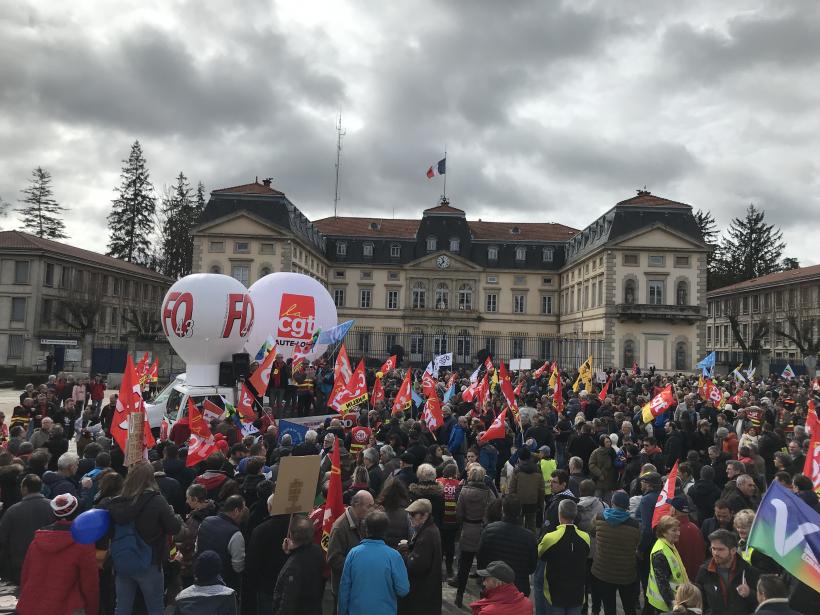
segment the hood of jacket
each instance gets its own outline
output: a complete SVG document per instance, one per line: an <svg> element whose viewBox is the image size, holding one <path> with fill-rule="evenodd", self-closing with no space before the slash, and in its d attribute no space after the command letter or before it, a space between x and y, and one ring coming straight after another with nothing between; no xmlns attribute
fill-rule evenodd
<svg viewBox="0 0 820 615"><path fill-rule="evenodd" d="M223 483L227 480L227 475L220 471L207 471L196 478L195 482L204 486L209 491L213 491L219 489Z"/></svg>
<svg viewBox="0 0 820 615"><path fill-rule="evenodd" d="M437 482L412 483L409 488L409 493L418 498L427 498L430 496L436 496L443 497L443 486Z"/></svg>
<svg viewBox="0 0 820 615"><path fill-rule="evenodd" d="M511 605L528 600L517 588L514 583L506 583L491 589L484 591L481 599L474 602L470 605L476 613L476 606L499 605Z"/></svg>
<svg viewBox="0 0 820 615"><path fill-rule="evenodd" d="M67 530L70 525L66 523L66 530L39 530L36 533L36 543L41 550L49 554L58 555L70 548L76 544L72 536L71 532Z"/></svg>
<svg viewBox="0 0 820 615"><path fill-rule="evenodd" d="M216 515L217 513L216 507L213 501L207 500L207 505L199 509L195 510L190 513L191 518L195 519L196 521L200 523L207 517Z"/></svg>
<svg viewBox="0 0 820 615"><path fill-rule="evenodd" d="M581 496L577 504L577 508L579 509L579 514L588 513L591 511L603 506L599 499L594 496Z"/></svg>
<svg viewBox="0 0 820 615"><path fill-rule="evenodd" d="M70 478L63 475L58 472L52 471L47 471L43 474L42 479L43 483L51 487L61 482L67 481L68 482L74 482Z"/></svg>
<svg viewBox="0 0 820 615"><path fill-rule="evenodd" d="M119 496L112 499L108 506L111 517L114 522L118 524L126 524L135 520L148 501L158 494L158 492L152 491L146 491L139 496L136 501Z"/></svg>
<svg viewBox="0 0 820 615"><path fill-rule="evenodd" d="M536 472L540 473L540 469L536 463L536 462L531 459L526 460L519 460L517 464L517 468L520 472L528 474L536 473Z"/></svg>

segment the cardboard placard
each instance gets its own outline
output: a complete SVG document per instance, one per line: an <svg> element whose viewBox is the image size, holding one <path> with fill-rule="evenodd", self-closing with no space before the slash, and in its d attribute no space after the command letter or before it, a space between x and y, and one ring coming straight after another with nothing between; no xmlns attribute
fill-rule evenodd
<svg viewBox="0 0 820 615"><path fill-rule="evenodd" d="M310 456L287 456L281 459L273 500L270 515L283 514L308 513L313 511L320 466L320 455Z"/></svg>

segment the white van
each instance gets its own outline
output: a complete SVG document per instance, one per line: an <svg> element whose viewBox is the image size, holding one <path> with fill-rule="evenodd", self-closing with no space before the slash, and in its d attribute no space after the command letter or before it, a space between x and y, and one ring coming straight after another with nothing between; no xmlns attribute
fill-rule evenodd
<svg viewBox="0 0 820 615"><path fill-rule="evenodd" d="M163 418L167 417L170 425L180 418L187 415L188 399L192 399L195 405L200 404L206 397L221 407L223 397L233 405L236 393L232 387L208 386L190 386L186 384L186 374L179 375L164 388L153 400L145 403L149 424L152 429L157 429L161 427Z"/></svg>

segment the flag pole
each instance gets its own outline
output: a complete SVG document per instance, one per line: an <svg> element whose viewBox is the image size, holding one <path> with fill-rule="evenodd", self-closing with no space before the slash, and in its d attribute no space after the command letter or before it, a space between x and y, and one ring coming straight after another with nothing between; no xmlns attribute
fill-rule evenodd
<svg viewBox="0 0 820 615"><path fill-rule="evenodd" d="M447 166L447 154L446 145L445 143L444 150L445 170L443 184L443 200L446 200L446 188Z"/></svg>

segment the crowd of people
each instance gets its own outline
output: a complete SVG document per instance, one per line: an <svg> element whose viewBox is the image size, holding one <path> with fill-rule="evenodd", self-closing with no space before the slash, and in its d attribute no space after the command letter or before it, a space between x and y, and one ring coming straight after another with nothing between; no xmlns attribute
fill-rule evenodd
<svg viewBox="0 0 820 615"><path fill-rule="evenodd" d="M549 385L549 373L513 372L518 412L511 412L499 386L492 386L484 402L465 401L469 372L457 373L456 393L448 393L446 372L435 387L442 404L443 424L430 429L419 408L390 412L406 370L399 368L380 375L385 399L357 407L355 426L331 416L297 442L278 431L276 419L295 414L326 413L326 369L309 366L299 381L282 366L259 397L258 432L245 437L231 417L212 420L219 451L188 468L185 420L147 451L147 459L128 466L110 431L117 399L89 386L81 399L57 389L58 378L23 391L6 429L0 454L0 575L18 588L20 615L75 613L320 614L328 592L338 615L395 613L429 615L442 612L445 586L454 588L454 608L471 608L473 615L615 615L618 602L625 615L662 613L731 614L769 613L815 615L820 611L820 594L782 569L773 558L746 545L761 495L776 480L820 514L812 479L803 473L809 439L805 426L817 389L807 377L727 380L719 404L698 394L698 375L609 370L606 393L599 396L600 384L573 391L576 373L562 373L560 404ZM279 467L284 457L319 455L315 508L308 514L271 514ZM85 545L73 540L72 523L84 510L108 510L111 526L98 541ZM340 474L345 508L324 536L325 500L333 473ZM648 424L640 418L643 405L669 384L677 402ZM669 512L653 525L653 514L668 474L677 463L677 481ZM504 436L485 438L506 408ZM335 446L341 455L338 470L331 459Z"/></svg>

